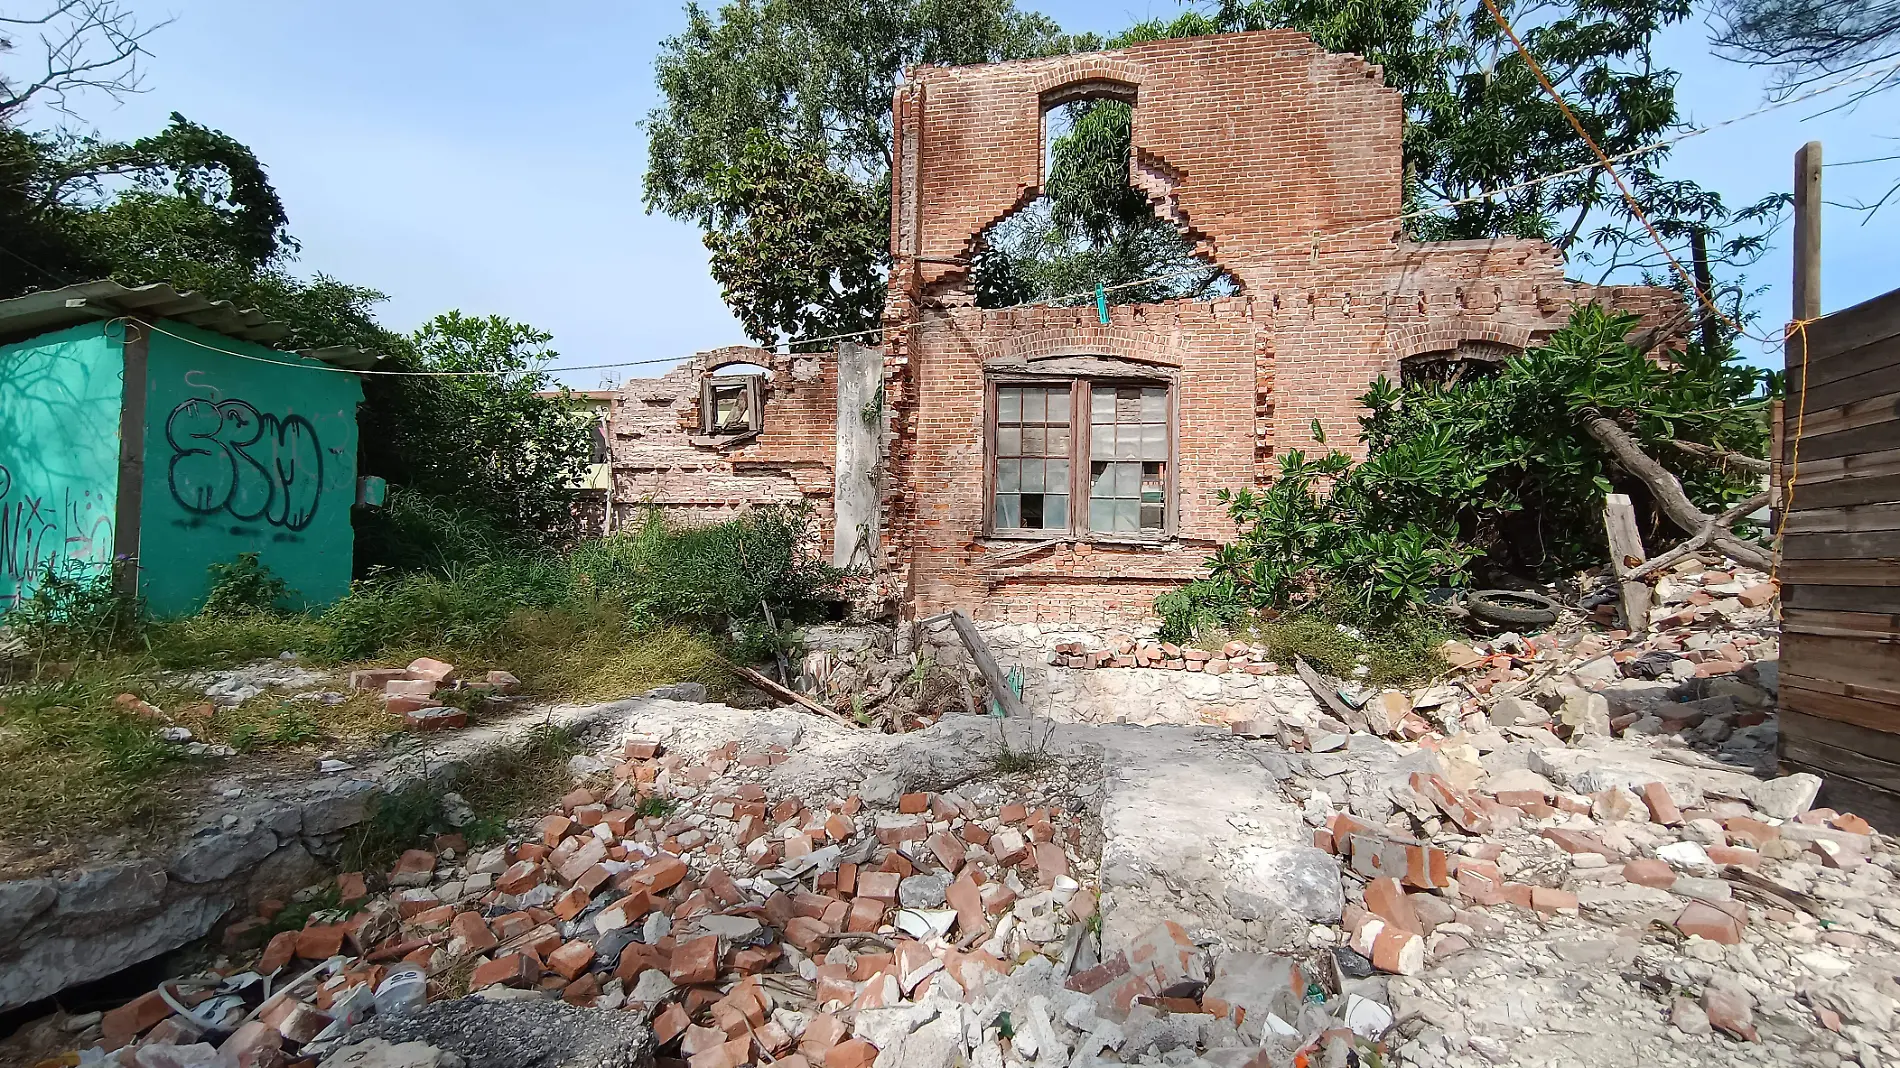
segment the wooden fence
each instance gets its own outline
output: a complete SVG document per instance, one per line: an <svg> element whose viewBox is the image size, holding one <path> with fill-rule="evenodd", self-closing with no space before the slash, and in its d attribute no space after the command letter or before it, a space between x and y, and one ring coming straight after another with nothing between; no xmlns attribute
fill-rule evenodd
<svg viewBox="0 0 1900 1068"><path fill-rule="evenodd" d="M1859 813L1889 832L1900 831L1900 289L1815 321L1786 343L1787 394L1780 434L1780 472L1794 474L1792 489L1779 504L1787 511L1780 571L1784 617L1780 667L1780 757L1786 769L1814 771L1826 780L1823 803Z"/></svg>

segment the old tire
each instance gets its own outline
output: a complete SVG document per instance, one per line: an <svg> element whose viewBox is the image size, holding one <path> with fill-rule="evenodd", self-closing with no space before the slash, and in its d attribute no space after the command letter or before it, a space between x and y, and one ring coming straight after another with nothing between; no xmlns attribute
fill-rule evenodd
<svg viewBox="0 0 1900 1068"><path fill-rule="evenodd" d="M1547 597L1529 591L1486 590L1472 592L1466 599L1465 606L1473 618L1495 625L1514 628L1546 626L1556 621L1558 612L1556 603Z"/></svg>

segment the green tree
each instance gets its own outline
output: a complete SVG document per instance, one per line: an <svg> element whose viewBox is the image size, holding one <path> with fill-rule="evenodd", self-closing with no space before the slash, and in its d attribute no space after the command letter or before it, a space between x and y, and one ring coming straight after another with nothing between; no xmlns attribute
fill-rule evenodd
<svg viewBox="0 0 1900 1068"><path fill-rule="evenodd" d="M917 64L969 64L1073 51L1078 40L1064 37L1052 20L1016 10L1013 0L874 0L850 5L814 0L729 0L713 12L697 2L686 5L687 28L662 44L654 72L664 102L648 115L649 160L644 189L646 207L701 226L729 304L754 338L762 342L875 327L883 296L891 157L891 100L902 71Z"/></svg>
<svg viewBox="0 0 1900 1068"><path fill-rule="evenodd" d="M572 533L571 485L586 473L592 450L592 417L577 404L536 396L556 385L540 368L556 357L549 334L499 316L475 317L454 311L434 317L411 335L408 367L420 371L498 373L432 377L392 377L373 380L361 432L366 464L409 492L448 504L459 520L486 524L519 541L558 538ZM410 562L379 530L375 543L395 560Z"/></svg>

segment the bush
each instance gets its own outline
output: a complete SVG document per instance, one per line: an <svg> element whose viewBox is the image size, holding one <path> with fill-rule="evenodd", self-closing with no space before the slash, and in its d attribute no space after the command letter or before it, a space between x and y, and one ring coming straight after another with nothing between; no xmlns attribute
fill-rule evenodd
<svg viewBox="0 0 1900 1068"><path fill-rule="evenodd" d="M261 563L257 552L242 552L232 563L212 563L208 569L211 585L202 613L209 615L223 615L273 611L284 599L296 593Z"/></svg>
<svg viewBox="0 0 1900 1068"><path fill-rule="evenodd" d="M1262 611L1318 610L1347 621L1387 627L1417 612L1437 588L1466 586L1474 563L1546 576L1602 561L1601 498L1618 487L1646 500L1643 484L1619 473L1577 417L1587 407L1614 417L1680 478L1693 501L1715 510L1757 491L1759 478L1667 445L1676 439L1759 457L1766 445L1760 372L1738 364L1732 352L1706 354L1693 346L1674 366L1657 363L1627 337L1637 320L1593 305L1579 308L1546 345L1507 360L1496 374L1396 388L1382 377L1361 400L1369 411L1360 419L1369 457L1357 466L1342 452L1311 459L1297 449L1281 456L1279 476L1267 488L1220 492L1239 534L1209 560L1210 577L1156 599L1165 638L1176 642L1234 627Z"/></svg>
<svg viewBox="0 0 1900 1068"><path fill-rule="evenodd" d="M31 594L4 615L4 626L35 660L64 659L116 651L140 642L147 622L142 603L122 591L119 566L103 569L97 565L63 558L48 563Z"/></svg>

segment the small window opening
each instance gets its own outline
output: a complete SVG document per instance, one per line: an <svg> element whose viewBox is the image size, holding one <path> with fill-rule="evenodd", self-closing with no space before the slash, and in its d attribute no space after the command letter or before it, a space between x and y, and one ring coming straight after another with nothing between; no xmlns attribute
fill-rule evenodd
<svg viewBox="0 0 1900 1068"><path fill-rule="evenodd" d="M702 380L701 415L701 433L708 435L726 437L756 433L763 428L763 387L765 375L760 373L744 373L709 376Z"/></svg>
<svg viewBox="0 0 1900 1068"><path fill-rule="evenodd" d="M1177 299L1211 299L1239 292L1237 284L1220 266L1196 254L1193 242L1176 222L1158 215L1147 194L1131 183L1134 104L1128 94L1064 95L1044 109L1044 185L1037 199L991 226L977 241L972 275L978 307L1001 307L1042 300L1059 305L1093 304L1097 284L1108 287L1103 294L1110 304L1152 303Z"/></svg>
<svg viewBox="0 0 1900 1068"><path fill-rule="evenodd" d="M1450 387L1463 382L1496 375L1502 368L1504 361L1521 350L1502 343L1479 340L1468 340L1459 343L1455 348L1431 351L1404 358L1400 362L1400 384L1406 388L1430 385Z"/></svg>

